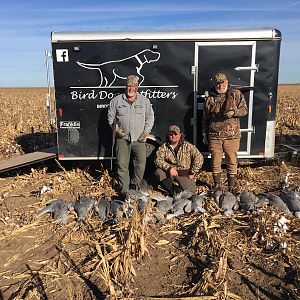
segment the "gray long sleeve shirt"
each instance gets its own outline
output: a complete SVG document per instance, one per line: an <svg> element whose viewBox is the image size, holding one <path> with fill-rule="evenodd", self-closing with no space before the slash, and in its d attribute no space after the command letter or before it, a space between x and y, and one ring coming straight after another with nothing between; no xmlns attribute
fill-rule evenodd
<svg viewBox="0 0 300 300"><path fill-rule="evenodd" d="M150 133L154 123L154 113L149 99L145 97L138 93L136 100L132 103L129 102L125 93L123 93L113 98L110 103L108 111L108 122L111 127L115 120L117 127L124 129L126 134L125 139L126 139L132 142L137 140L138 138L143 132Z"/></svg>

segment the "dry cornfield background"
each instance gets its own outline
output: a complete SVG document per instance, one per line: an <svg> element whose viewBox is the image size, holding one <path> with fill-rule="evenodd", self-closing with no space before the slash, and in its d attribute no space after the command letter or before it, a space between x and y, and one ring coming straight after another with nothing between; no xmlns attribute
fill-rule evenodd
<svg viewBox="0 0 300 300"><path fill-rule="evenodd" d="M299 94L300 90L300 85L279 85L278 104L278 112L276 118L276 133L280 142L291 142L294 144L300 144L299 134L300 126L300 120L299 116L300 108Z"/></svg>
<svg viewBox="0 0 300 300"><path fill-rule="evenodd" d="M1 135L0 146L0 159L18 155L28 152L31 152L52 146L55 144L55 135L51 134L53 130L50 125L45 102L45 97L47 93L47 89L39 88L21 88L17 89L7 88L2 88L0 91L0 97L1 101L0 112Z"/></svg>
<svg viewBox="0 0 300 300"><path fill-rule="evenodd" d="M20 170L15 173L5 174L0 177L0 286L2 299L196 299L300 299L300 220L288 215L287 231L278 230L278 221L283 214L267 206L261 213L235 213L233 217L225 217L209 198L204 205L208 213L188 215L158 224L143 222L145 216L134 209L130 217L122 219L116 224L102 224L95 214L90 213L85 221L77 223L75 213L70 215L66 225L59 225L48 216L37 217L36 212L54 199L73 200L86 194L98 199L103 193L112 197L115 193L113 188L115 181L101 164L90 166L72 166L54 162ZM50 127L45 104L46 89L25 89L0 89L0 113L1 119L0 158L2 159L45 148L55 145L55 129ZM292 162L272 161L266 163L240 164L237 187L239 191L247 188L257 193L271 191L276 194L286 172L290 172L290 184L298 189L300 184L299 159ZM276 142L300 145L299 131L300 127L300 85L279 85L276 133ZM211 172L204 171L198 176L199 192L207 190L212 182ZM146 211L153 210L150 204Z"/></svg>

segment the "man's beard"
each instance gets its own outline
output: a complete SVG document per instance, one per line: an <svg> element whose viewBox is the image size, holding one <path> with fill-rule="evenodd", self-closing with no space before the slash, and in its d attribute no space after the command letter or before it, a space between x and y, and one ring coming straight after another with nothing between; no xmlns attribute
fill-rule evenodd
<svg viewBox="0 0 300 300"><path fill-rule="evenodd" d="M138 92L128 92L127 90L127 96L130 97L135 97L137 93Z"/></svg>
<svg viewBox="0 0 300 300"><path fill-rule="evenodd" d="M224 88L220 88L222 89L216 88L215 88L218 93L221 94L225 94L227 92L228 88L228 87Z"/></svg>

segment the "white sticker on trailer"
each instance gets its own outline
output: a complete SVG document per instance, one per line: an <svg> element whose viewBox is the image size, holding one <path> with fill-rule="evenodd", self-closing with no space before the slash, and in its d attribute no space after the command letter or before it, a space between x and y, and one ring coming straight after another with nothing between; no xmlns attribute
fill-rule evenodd
<svg viewBox="0 0 300 300"><path fill-rule="evenodd" d="M75 128L79 129L80 127L80 121L60 121L60 128L64 129Z"/></svg>
<svg viewBox="0 0 300 300"><path fill-rule="evenodd" d="M56 49L56 61L59 62L68 62L69 60L68 49Z"/></svg>

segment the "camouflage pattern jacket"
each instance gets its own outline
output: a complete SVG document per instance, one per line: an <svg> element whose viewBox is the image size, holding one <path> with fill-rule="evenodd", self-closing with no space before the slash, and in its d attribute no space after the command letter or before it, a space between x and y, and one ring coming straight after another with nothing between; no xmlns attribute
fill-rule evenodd
<svg viewBox="0 0 300 300"><path fill-rule="evenodd" d="M202 124L202 131L204 134L208 134L209 139L235 139L241 137L240 128L240 117L246 116L248 112L247 105L245 99L243 95L239 90L235 89L231 89L230 98L230 109L234 109L234 114L232 118L227 118L224 116L227 94L219 94L213 89L210 95L206 100L204 104Z"/></svg>
<svg viewBox="0 0 300 300"><path fill-rule="evenodd" d="M187 174L194 174L199 173L203 163L203 157L199 150L195 146L188 142L184 140L177 148L175 151L167 141L157 149L155 163L156 167L161 169L167 173L171 168L175 167L177 171L187 171Z"/></svg>

